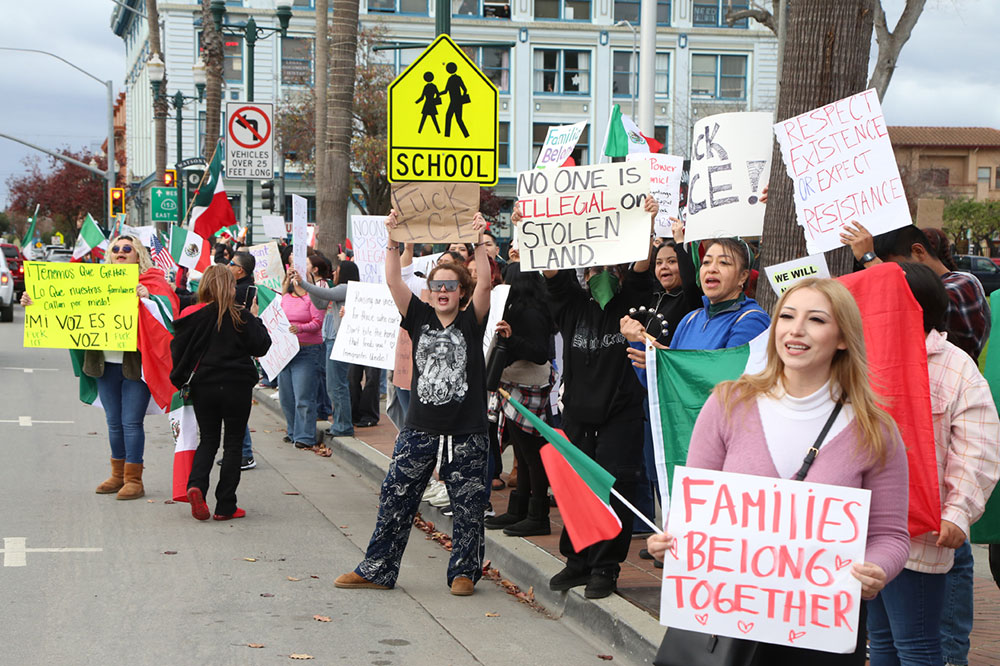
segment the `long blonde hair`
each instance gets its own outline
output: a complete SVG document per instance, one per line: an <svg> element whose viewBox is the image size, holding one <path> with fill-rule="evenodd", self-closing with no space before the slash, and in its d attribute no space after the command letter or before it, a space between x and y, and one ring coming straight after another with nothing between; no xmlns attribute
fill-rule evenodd
<svg viewBox="0 0 1000 666"><path fill-rule="evenodd" d="M198 293L198 299L200 303L216 304L218 309L217 330L221 330L224 317L228 313L236 330L240 329L242 321L240 313L242 306L236 304L234 294L236 280L231 271L227 267L220 264L214 264L206 269L199 284Z"/></svg>
<svg viewBox="0 0 1000 666"><path fill-rule="evenodd" d="M773 395L784 373L784 364L776 350L776 338L775 325L782 308L790 295L801 289L812 289L826 296L831 304L833 317L837 324L846 349L836 351L831 362L831 393L839 387L843 401L852 405L855 414L859 451L869 454L870 458L884 463L892 443L891 434L896 428L892 418L878 403L880 397L872 388L869 380L862 321L859 309L850 291L838 281L830 279L808 279L797 283L784 292L774 309L775 315L768 335L767 360L764 370L754 375L745 375L736 380L721 383L714 389L730 415L733 405L755 400L762 395Z"/></svg>
<svg viewBox="0 0 1000 666"><path fill-rule="evenodd" d="M111 263L112 259L111 254L111 248L120 240L126 240L131 242L133 249L137 254L139 270L140 274L153 267L154 265L148 250L144 247L139 239L127 234L123 234L113 238L109 243L105 257L105 263Z"/></svg>

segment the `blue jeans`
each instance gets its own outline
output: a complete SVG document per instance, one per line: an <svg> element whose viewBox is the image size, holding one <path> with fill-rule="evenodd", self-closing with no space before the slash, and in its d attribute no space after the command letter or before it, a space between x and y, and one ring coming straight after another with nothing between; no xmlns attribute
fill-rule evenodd
<svg viewBox="0 0 1000 666"><path fill-rule="evenodd" d="M871 666L941 666L943 662L941 647L941 608L945 593L945 574L932 574L903 569L901 573L888 584L875 599L869 602L867 623Z"/></svg>
<svg viewBox="0 0 1000 666"><path fill-rule="evenodd" d="M141 380L131 380L124 378L121 363L105 363L104 375L97 379L99 397L105 413L109 434L111 457L115 459L123 459L128 463L142 464L143 460L145 438L143 424L144 418L151 395L147 385Z"/></svg>
<svg viewBox="0 0 1000 666"><path fill-rule="evenodd" d="M242 449L242 458L253 458L252 443L250 431L248 425L243 438Z"/></svg>
<svg viewBox="0 0 1000 666"><path fill-rule="evenodd" d="M968 655L970 648L970 634L973 627L974 594L973 590L974 560L970 543L967 541L955 551L953 568L945 575L946 585L943 599L940 637L944 662L963 666L968 664Z"/></svg>
<svg viewBox="0 0 1000 666"><path fill-rule="evenodd" d="M401 406L404 417L404 424L405 422L405 418L408 411L410 400L410 389L402 389L397 387L396 390L397 400Z"/></svg>
<svg viewBox="0 0 1000 666"><path fill-rule="evenodd" d="M326 351L326 388L330 398L332 406L333 422L328 431L333 436L353 436L354 432L352 417L350 390L348 380L348 372L350 364L330 359L335 338L327 341Z"/></svg>
<svg viewBox="0 0 1000 666"><path fill-rule="evenodd" d="M332 410L331 399L327 387L327 366L326 359L328 359L332 348L332 340L324 340L322 347L325 357L321 355L317 360L316 369L318 379L316 388L317 420L325 420L332 415Z"/></svg>
<svg viewBox="0 0 1000 666"><path fill-rule="evenodd" d="M301 347L299 351L278 375L279 401L286 420L287 433L294 443L303 443L313 447L316 441L316 386L318 379L316 368L317 359L321 354L324 346L317 344Z"/></svg>

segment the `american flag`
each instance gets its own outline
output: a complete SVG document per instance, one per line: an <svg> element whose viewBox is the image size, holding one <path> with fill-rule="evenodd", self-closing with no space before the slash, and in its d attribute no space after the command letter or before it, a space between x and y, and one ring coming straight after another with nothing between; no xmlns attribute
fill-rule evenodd
<svg viewBox="0 0 1000 666"><path fill-rule="evenodd" d="M151 244L151 257L155 265L161 268L165 273L169 274L176 266L174 261L169 252L162 243L158 234L153 234Z"/></svg>

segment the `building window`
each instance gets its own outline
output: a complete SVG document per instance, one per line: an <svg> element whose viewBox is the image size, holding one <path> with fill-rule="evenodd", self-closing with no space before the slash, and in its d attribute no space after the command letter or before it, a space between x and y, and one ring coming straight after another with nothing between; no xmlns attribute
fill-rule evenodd
<svg viewBox="0 0 1000 666"><path fill-rule="evenodd" d="M583 95L589 94L589 87L591 55L589 51L579 51L544 49L535 49L534 54L534 91L540 93L555 93Z"/></svg>
<svg viewBox="0 0 1000 666"><path fill-rule="evenodd" d="M315 9L315 0L293 0L292 4L293 8L304 9Z"/></svg>
<svg viewBox="0 0 1000 666"><path fill-rule="evenodd" d="M572 20L589 21L591 17L591 5L590 0L535 0L535 9L534 18L541 19Z"/></svg>
<svg viewBox="0 0 1000 666"><path fill-rule="evenodd" d="M427 0L369 0L368 5L368 13L398 13L403 14L428 15Z"/></svg>
<svg viewBox="0 0 1000 666"><path fill-rule="evenodd" d="M691 95L723 99L746 99L746 89L747 57L742 55L693 55L691 66Z"/></svg>
<svg viewBox="0 0 1000 666"><path fill-rule="evenodd" d="M507 93L510 89L510 47L462 47L467 56L476 64L487 78L491 80L500 92Z"/></svg>
<svg viewBox="0 0 1000 666"><path fill-rule="evenodd" d="M634 56L638 55L631 51L614 51L613 56L613 70L612 81L613 95L617 97L629 97L633 95L633 87L637 86L638 64ZM669 96L669 53L662 52L655 54L654 93L658 96Z"/></svg>
<svg viewBox="0 0 1000 666"><path fill-rule="evenodd" d="M589 164L589 130L590 128L589 123L584 129L580 136L571 156L576 166ZM543 123L533 123L532 166L536 163L539 154L548 132L550 125ZM575 120L566 120L566 125L575 122Z"/></svg>
<svg viewBox="0 0 1000 666"><path fill-rule="evenodd" d="M624 20L633 25L639 25L641 16L640 5L640 0L615 0L614 5L614 19L616 22ZM672 0L658 0L657 5L657 25L662 26L669 26L671 17Z"/></svg>
<svg viewBox="0 0 1000 666"><path fill-rule="evenodd" d="M989 183L991 178L991 167L977 167L977 179L979 183Z"/></svg>
<svg viewBox="0 0 1000 666"><path fill-rule="evenodd" d="M281 39L281 84L286 85L296 85L313 86L313 81L313 46L314 40L309 38L300 38L286 37Z"/></svg>
<svg viewBox="0 0 1000 666"><path fill-rule="evenodd" d="M243 36L223 35L224 45L223 77L226 83L242 84L244 76L243 59Z"/></svg>
<svg viewBox="0 0 1000 666"><path fill-rule="evenodd" d="M498 133L498 166L501 168L508 168L511 166L510 161L510 147L509 136L510 122L499 122Z"/></svg>
<svg viewBox="0 0 1000 666"><path fill-rule="evenodd" d="M919 177L920 182L931 187L945 187L949 186L950 172L949 168L928 168L920 170Z"/></svg>
<svg viewBox="0 0 1000 666"><path fill-rule="evenodd" d="M730 10L735 11L748 9L749 5L745 0L738 0L730 4L730 0L694 0L693 9L693 25L700 27L730 27L726 21L726 15ZM733 28L748 28L748 19L742 19L733 23Z"/></svg>
<svg viewBox="0 0 1000 666"><path fill-rule="evenodd" d="M451 0L452 6L452 13L454 17L490 18L509 19L511 13L509 0Z"/></svg>
<svg viewBox="0 0 1000 666"><path fill-rule="evenodd" d="M999 166L997 167L996 168L996 174L995 187L996 189L1000 189L1000 166Z"/></svg>

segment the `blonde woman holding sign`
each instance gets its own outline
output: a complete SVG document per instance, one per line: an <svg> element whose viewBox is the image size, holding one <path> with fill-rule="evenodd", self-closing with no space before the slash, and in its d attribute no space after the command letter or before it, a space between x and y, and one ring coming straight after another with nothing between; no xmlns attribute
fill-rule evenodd
<svg viewBox="0 0 1000 666"><path fill-rule="evenodd" d="M779 478L800 478L812 482L871 490L871 499L865 563L854 563L852 573L862 583L862 598L870 600L902 570L910 551L907 524L908 472L906 454L892 418L878 406L869 382L860 312L848 289L838 282L826 279L801 281L784 293L776 307L777 316L770 328L766 368L762 372L718 385L702 410L694 427L686 465L691 467ZM857 646L853 654L837 654L771 644L757 646L760 664L808 664L812 666L865 665L865 604L860 611ZM673 543L673 537L666 533L649 537L646 547L660 561ZM806 465L811 446L819 450L811 465ZM831 426L822 440L812 445L827 424ZM669 631L663 641L669 646Z"/></svg>

